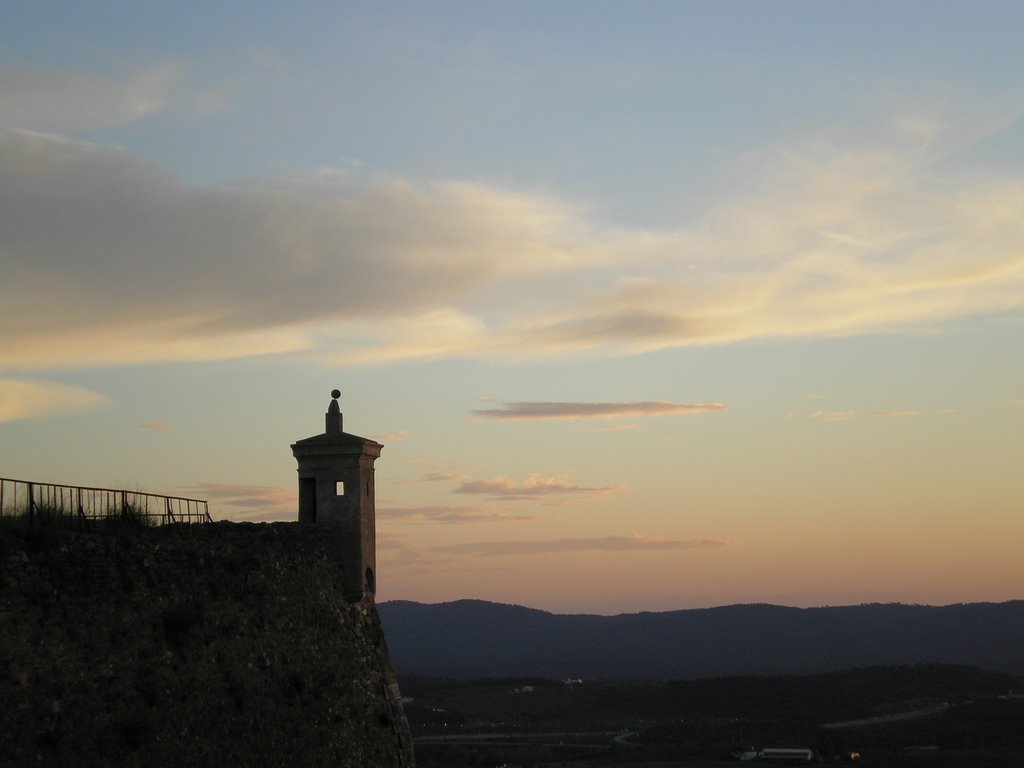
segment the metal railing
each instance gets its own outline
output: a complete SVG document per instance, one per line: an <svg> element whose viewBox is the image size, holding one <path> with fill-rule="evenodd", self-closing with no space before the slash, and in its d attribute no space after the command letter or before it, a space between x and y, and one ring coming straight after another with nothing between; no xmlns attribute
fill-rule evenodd
<svg viewBox="0 0 1024 768"><path fill-rule="evenodd" d="M78 522L85 526L98 521L117 520L145 525L185 525L212 522L206 500L163 495L130 490L75 486L0 478L0 518L22 518L31 523Z"/></svg>

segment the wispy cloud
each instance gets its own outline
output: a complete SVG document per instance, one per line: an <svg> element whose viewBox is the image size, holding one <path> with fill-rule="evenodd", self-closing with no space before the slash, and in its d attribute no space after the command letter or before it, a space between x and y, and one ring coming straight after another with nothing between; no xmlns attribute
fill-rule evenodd
<svg viewBox="0 0 1024 768"><path fill-rule="evenodd" d="M919 411L909 410L882 409L884 410L865 410L861 411L851 410L819 410L811 412L807 417L826 421L835 422L848 421L859 415L863 415L887 418L895 418L916 417L920 415Z"/></svg>
<svg viewBox="0 0 1024 768"><path fill-rule="evenodd" d="M587 264L586 255L562 248L560 231L573 225L566 205L468 183L447 182L419 187L401 180L355 183L343 177L317 174L237 187L183 187L165 173L120 150L22 131L0 135L0 248L10 263L0 287L0 367L103 365L160 360L201 360L336 348L336 332L353 331L360 346L372 340L358 325L366 319L383 326L400 318L409 339L417 339L416 326L430 335L418 340L421 355L459 353L464 328L482 327L480 321L451 306L456 302L502 280L564 271ZM108 292L116 284L119 300L97 304L90 297ZM366 360L361 350L348 348L346 362ZM445 317L452 321L442 334L436 332Z"/></svg>
<svg viewBox="0 0 1024 768"><path fill-rule="evenodd" d="M536 516L524 515L515 515L481 508L440 506L424 506L420 507L384 507L377 510L378 518L386 520L439 523L444 524L470 524L474 523L527 521L537 519Z"/></svg>
<svg viewBox="0 0 1024 768"><path fill-rule="evenodd" d="M412 433L404 429L397 432L380 435L372 435L370 439L383 443L400 441L408 438L412 436Z"/></svg>
<svg viewBox="0 0 1024 768"><path fill-rule="evenodd" d="M821 410L817 410L808 414L808 418L819 419L823 421L837 422L844 421L848 421L858 413L855 411Z"/></svg>
<svg viewBox="0 0 1024 768"><path fill-rule="evenodd" d="M376 537L376 545L378 550L384 550L390 552L392 557L400 556L403 559L419 558L419 550L409 546L404 535L389 531L378 531Z"/></svg>
<svg viewBox="0 0 1024 768"><path fill-rule="evenodd" d="M573 485L560 478L535 474L531 474L521 483L510 477L502 476L486 480L462 482L453 493L487 496L495 500L507 501L530 500L542 500L548 503L560 503L587 498L601 497L624 490L623 486L585 487Z"/></svg>
<svg viewBox="0 0 1024 768"><path fill-rule="evenodd" d="M420 185L401 179L356 180L341 170L220 187L190 187L123 150L26 132L0 134L0 245L7 269L0 285L0 366L10 369L104 365L304 352L347 365L425 358L516 359L624 355L659 349L769 338L814 338L921 329L954 317L1024 308L1024 218L1024 180L1005 175L938 187L929 182L927 159L898 150L865 152L810 144L764 158L757 185L682 229L644 230L608 229L569 202L459 180ZM512 404L483 412L490 418L609 418L615 415L654 415L653 411L528 410L533 404ZM161 88L152 85L153 101L140 97L136 112L162 108ZM119 302L93 302L116 284Z"/></svg>
<svg viewBox="0 0 1024 768"><path fill-rule="evenodd" d="M147 422L141 425L142 429L153 430L165 430L170 428L170 423L163 421L150 421L152 422Z"/></svg>
<svg viewBox="0 0 1024 768"><path fill-rule="evenodd" d="M471 479L469 475L463 474L457 474L436 472L432 472L421 475L418 479L399 481L404 484L409 483L416 483L425 482L429 483L436 482L453 482L458 483L465 482Z"/></svg>
<svg viewBox="0 0 1024 768"><path fill-rule="evenodd" d="M503 403L499 408L473 410L474 415L497 419L528 420L544 420L549 419L566 420L589 419L604 419L639 416L657 416L701 413L726 410L722 403L680 404L663 401L646 401L644 402L610 403L558 402L517 402Z"/></svg>
<svg viewBox="0 0 1024 768"><path fill-rule="evenodd" d="M598 551L615 552L651 550L675 550L717 548L728 546L731 542L712 538L675 540L633 534L629 536L608 536L600 538L566 538L553 540L527 541L494 541L466 543L435 547L432 551L452 554L489 556Z"/></svg>
<svg viewBox="0 0 1024 768"><path fill-rule="evenodd" d="M49 382L41 381L0 378L0 423L31 418L47 418L62 417L72 413L92 410L109 405L109 400L101 394L84 388Z"/></svg>
<svg viewBox="0 0 1024 768"><path fill-rule="evenodd" d="M277 520L294 519L297 513L297 494L295 488L281 485L238 484L201 482L186 486L183 492L189 495L202 497L211 502L214 507L211 511L212 515L216 516L217 505L243 510L241 514L233 513L227 516L237 519L260 520L279 519Z"/></svg>
<svg viewBox="0 0 1024 768"><path fill-rule="evenodd" d="M94 73L47 70L24 67L0 60L0 91L5 95L0 104L0 128L25 128L66 131L99 129L128 123L165 111L177 92L186 71L181 62L167 62L134 71L122 77L101 76Z"/></svg>

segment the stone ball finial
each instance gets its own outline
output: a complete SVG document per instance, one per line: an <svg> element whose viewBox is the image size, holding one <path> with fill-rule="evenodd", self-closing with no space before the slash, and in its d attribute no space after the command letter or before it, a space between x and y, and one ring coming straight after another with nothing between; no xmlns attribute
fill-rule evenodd
<svg viewBox="0 0 1024 768"><path fill-rule="evenodd" d="M338 434L342 432L342 419L338 399L341 395L340 389L333 389L331 392L332 399L328 407L326 415L326 434Z"/></svg>
<svg viewBox="0 0 1024 768"><path fill-rule="evenodd" d="M331 392L332 399L328 409L328 414L340 414L340 408L338 400L341 394L340 390L334 388Z"/></svg>

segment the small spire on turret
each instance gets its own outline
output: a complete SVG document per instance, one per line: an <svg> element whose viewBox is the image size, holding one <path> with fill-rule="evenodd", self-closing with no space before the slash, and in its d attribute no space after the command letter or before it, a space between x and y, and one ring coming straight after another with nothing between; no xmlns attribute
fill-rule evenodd
<svg viewBox="0 0 1024 768"><path fill-rule="evenodd" d="M338 400L342 393L337 389L332 389L331 394L332 399L325 417L325 434L342 434L342 417Z"/></svg>

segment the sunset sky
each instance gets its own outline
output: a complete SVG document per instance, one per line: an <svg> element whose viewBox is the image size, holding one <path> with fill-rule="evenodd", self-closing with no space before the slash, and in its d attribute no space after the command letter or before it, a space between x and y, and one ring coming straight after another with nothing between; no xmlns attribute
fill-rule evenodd
<svg viewBox="0 0 1024 768"><path fill-rule="evenodd" d="M733 2L12 3L0 25L0 477L207 497L217 519L294 520L297 478L289 444L321 431L332 388L341 388L346 430L384 443L377 469L378 600L480 598L564 612L615 613L758 602L803 606L880 602L946 603L1024 598L1024 4L1017 2Z"/></svg>

